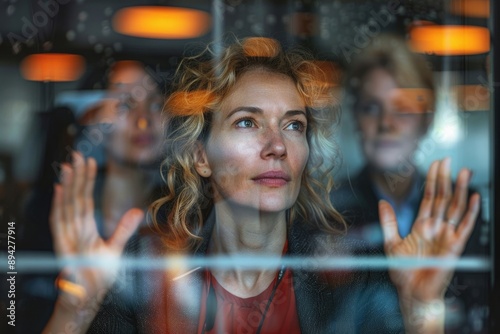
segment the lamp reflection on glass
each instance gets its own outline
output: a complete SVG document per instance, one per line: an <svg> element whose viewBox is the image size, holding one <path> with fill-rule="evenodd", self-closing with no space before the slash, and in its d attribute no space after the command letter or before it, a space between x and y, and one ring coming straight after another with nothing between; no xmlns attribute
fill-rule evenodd
<svg viewBox="0 0 500 334"><path fill-rule="evenodd" d="M490 0L452 0L450 4L450 12L455 15L463 16L467 17L484 18L489 18L490 14Z"/></svg>
<svg viewBox="0 0 500 334"><path fill-rule="evenodd" d="M292 14L291 13L291 17L289 21L289 31L292 35L302 37L302 38L311 37L317 35L319 30L319 20L314 13L304 12L296 12Z"/></svg>
<svg viewBox="0 0 500 334"><path fill-rule="evenodd" d="M210 29L212 24L211 15L204 11L187 8L154 6L134 6L121 9L113 16L113 27L115 31L122 34L137 37L163 39L182 39L195 38L206 34Z"/></svg>
<svg viewBox="0 0 500 334"><path fill-rule="evenodd" d="M490 102L490 91L487 86L479 85L457 85L452 88L452 92L455 96L457 104L459 110L464 111L487 111L491 109Z"/></svg>
<svg viewBox="0 0 500 334"><path fill-rule="evenodd" d="M55 82L60 82L75 81L83 74L85 67L85 61L83 57L78 55L72 54L48 53L30 55L23 59L20 66L22 75L26 80L34 81Z"/></svg>
<svg viewBox="0 0 500 334"><path fill-rule="evenodd" d="M170 110L177 115L184 116L194 115L198 114L202 114L207 111L205 108L206 105L210 105L214 102L216 98L214 94L207 90L194 90L192 91L180 91L172 93L169 99L169 110Z"/></svg>
<svg viewBox="0 0 500 334"><path fill-rule="evenodd" d="M53 85L54 82L66 82L78 80L84 72L85 68L85 61L83 57L75 54L49 53L42 53L40 54L32 54L23 59L20 65L20 70L22 75L26 80L33 81L38 81L43 83L42 102L43 107L47 109L52 107L54 98Z"/></svg>
<svg viewBox="0 0 500 334"><path fill-rule="evenodd" d="M410 38L409 37L410 46L414 52L432 54L442 56L469 55L480 54L489 52L490 48L490 34L487 28L477 26L455 25L423 25L412 27L409 32Z"/></svg>
<svg viewBox="0 0 500 334"><path fill-rule="evenodd" d="M304 84L311 92L315 92L313 98L316 101L306 101L306 103L312 103L311 105L321 106L338 105L340 101L341 95L340 81L341 81L342 72L339 65L334 62L325 60L316 60L313 62L314 66L307 66L301 69L309 74L309 80L306 80Z"/></svg>
<svg viewBox="0 0 500 334"><path fill-rule="evenodd" d="M246 55L250 57L275 57L281 47L277 41L277 40L271 38L261 37L250 37L246 38L243 44L243 48Z"/></svg>

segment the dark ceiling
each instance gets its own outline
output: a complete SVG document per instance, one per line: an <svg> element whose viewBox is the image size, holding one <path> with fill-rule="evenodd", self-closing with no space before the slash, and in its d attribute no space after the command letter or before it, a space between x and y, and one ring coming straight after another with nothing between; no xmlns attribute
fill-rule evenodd
<svg viewBox="0 0 500 334"><path fill-rule="evenodd" d="M443 0L393 0L389 1L305 0L248 1L240 0L133 1L93 0L3 0L0 6L0 61L17 63L26 55L38 52L70 52L84 55L89 63L108 63L116 59L136 58L168 68L174 67L181 56L197 45L203 45L218 36L229 32L240 37L253 35L274 37L284 42L302 44L312 49L319 58L334 60L344 65L348 62L349 50L361 30L369 24L381 19L379 14L392 4L396 10L389 23L384 25L382 29L404 34L411 23L417 20L424 20L447 24L454 23L487 25L486 19L470 19L452 16L443 5ZM137 38L120 35L113 30L111 23L112 16L120 8L134 5L169 5L200 9L212 13L213 23L211 31L200 38L186 40L164 40ZM449 69L480 69L484 67L485 55L465 57L430 57L436 70Z"/></svg>

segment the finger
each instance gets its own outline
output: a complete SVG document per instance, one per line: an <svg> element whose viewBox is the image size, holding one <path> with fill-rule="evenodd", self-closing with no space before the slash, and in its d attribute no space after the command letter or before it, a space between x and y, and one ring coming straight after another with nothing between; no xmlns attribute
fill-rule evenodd
<svg viewBox="0 0 500 334"><path fill-rule="evenodd" d="M85 161L82 155L75 151L72 154L73 161L74 179L72 191L73 191L74 203L74 214L77 221L81 221L83 217L82 218L84 203L83 190L85 182L86 171Z"/></svg>
<svg viewBox="0 0 500 334"><path fill-rule="evenodd" d="M458 224L457 232L459 239L463 246L465 245L472 232L473 229L480 210L480 196L478 193L474 193L469 200L469 204L468 209L459 225Z"/></svg>
<svg viewBox="0 0 500 334"><path fill-rule="evenodd" d="M88 158L86 166L86 172L84 188L83 193L84 202L83 207L83 212L85 224L85 227L92 230L97 232L97 226L95 225L94 214L94 189L97 172L97 164L94 158Z"/></svg>
<svg viewBox="0 0 500 334"><path fill-rule="evenodd" d="M431 165L427 174L426 181L423 198L420 205L418 216L418 218L429 218L432 213L432 208L434 200L437 176L439 165L439 161L434 161Z"/></svg>
<svg viewBox="0 0 500 334"><path fill-rule="evenodd" d="M62 208L63 204L62 193L62 186L58 184L54 184L54 191L49 221L51 231L54 242L56 253L60 254L60 247L57 241L61 236L63 232L62 227L65 224L62 220Z"/></svg>
<svg viewBox="0 0 500 334"><path fill-rule="evenodd" d="M440 221L443 219L451 197L451 183L450 170L451 158L446 158L441 161L439 168L438 174L436 190L436 194L432 211L432 216Z"/></svg>
<svg viewBox="0 0 500 334"><path fill-rule="evenodd" d="M384 247L387 253L392 247L392 246L402 241L398 230L398 226L397 222L396 215L392 207L388 202L384 200L379 200L379 216L380 222L384 237Z"/></svg>
<svg viewBox="0 0 500 334"><path fill-rule="evenodd" d="M108 242L116 251L122 252L124 248L126 243L136 230L143 218L144 214L142 210L135 208L126 212L118 224L116 229L108 241Z"/></svg>
<svg viewBox="0 0 500 334"><path fill-rule="evenodd" d="M462 169L458 175L454 193L446 214L447 222L456 225L461 220L464 213L467 207L468 187L469 181L471 176L470 171L466 169Z"/></svg>
<svg viewBox="0 0 500 334"><path fill-rule="evenodd" d="M73 171L71 167L67 164L63 164L62 169L62 192L63 208L62 212L63 216L63 220L65 223L62 227L66 230L73 227L74 217L74 198L72 190L73 182Z"/></svg>

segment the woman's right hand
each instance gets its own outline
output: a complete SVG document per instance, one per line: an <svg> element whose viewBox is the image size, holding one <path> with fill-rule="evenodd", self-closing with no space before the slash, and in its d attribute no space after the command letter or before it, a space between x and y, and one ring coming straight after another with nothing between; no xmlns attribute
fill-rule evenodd
<svg viewBox="0 0 500 334"><path fill-rule="evenodd" d="M142 210L134 208L126 212L121 219L115 231L109 239L104 240L99 234L94 216L94 207L93 192L97 169L96 161L92 158L86 159L79 153L74 151L72 164L62 164L62 183L55 185L54 190L53 202L50 217L50 223L56 255L61 258L77 256L83 256L87 260L99 262L106 258L106 266L101 262L96 267L82 266L66 266L59 276L68 287L77 287L78 293L73 293L71 289L63 287L59 299L67 308L80 309L95 303L99 304L106 293L115 281L118 269L118 262L127 241L134 233L144 216Z"/></svg>

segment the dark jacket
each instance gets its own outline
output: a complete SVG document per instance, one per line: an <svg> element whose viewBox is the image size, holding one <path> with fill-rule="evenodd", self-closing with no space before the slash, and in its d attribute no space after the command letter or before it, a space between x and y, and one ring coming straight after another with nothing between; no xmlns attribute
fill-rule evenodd
<svg viewBox="0 0 500 334"><path fill-rule="evenodd" d="M403 333L403 326L399 306L385 302L383 297L388 291L395 293L394 288L385 280L381 280L378 275L367 272L338 271L329 273L318 270L304 270L294 268L292 271L298 316L302 333ZM134 287L116 288L106 298L89 331L95 333L196 333L199 318L201 295L203 280L202 269L175 281L163 280L164 284L157 284L151 287L152 282L162 282L157 272L135 272ZM288 230L289 256L312 256L317 255L342 256L354 256L353 249L358 247L342 237L330 238L296 221ZM193 256L203 256L206 252L214 222L213 216L206 223L202 233L203 241L200 247Z"/></svg>

